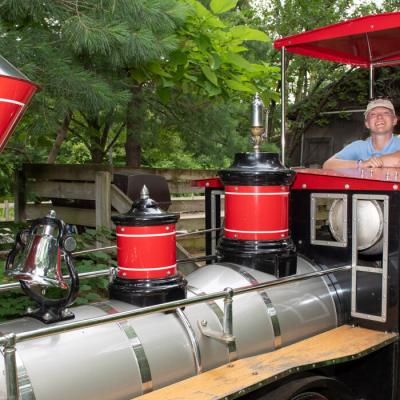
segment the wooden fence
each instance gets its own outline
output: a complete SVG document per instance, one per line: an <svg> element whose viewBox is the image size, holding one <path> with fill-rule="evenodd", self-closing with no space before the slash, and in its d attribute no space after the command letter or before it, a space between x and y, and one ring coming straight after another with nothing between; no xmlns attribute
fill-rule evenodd
<svg viewBox="0 0 400 400"><path fill-rule="evenodd" d="M68 223L96 227L102 226L112 228L111 215L113 209L118 213L124 213L130 209L132 202L113 182L113 175L117 173L136 173L161 175L165 177L171 194L199 194L201 189L191 187L190 180L216 176L216 170L171 169L142 168L138 169L116 168L112 169L103 165L63 165L27 164L16 174L15 209L15 221L19 222L44 216L48 211L50 207L55 210L58 216ZM184 211L187 215L181 216L181 225L186 221L186 229L190 229L190 215L203 212L203 202L198 198L180 198L173 202L171 211ZM56 199L95 200L95 209L56 206L38 201L33 203L26 201L33 195L42 200ZM191 219L196 220L196 214ZM197 216L203 219L205 215ZM200 210L193 209L199 206Z"/></svg>
<svg viewBox="0 0 400 400"><path fill-rule="evenodd" d="M5 200L1 203L0 204L0 221L13 221L14 219L14 203L7 200Z"/></svg>

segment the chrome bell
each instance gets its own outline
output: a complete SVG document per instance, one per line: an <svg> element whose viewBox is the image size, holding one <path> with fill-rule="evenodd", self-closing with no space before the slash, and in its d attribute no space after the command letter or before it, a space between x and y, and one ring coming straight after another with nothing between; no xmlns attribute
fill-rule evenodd
<svg viewBox="0 0 400 400"><path fill-rule="evenodd" d="M24 231L17 236L17 240L15 245L7 260L6 267L6 275L11 276L16 279L32 284L37 284L49 287L58 287L62 289L67 289L68 285L63 278L61 270L61 250L65 227L64 223L56 218L56 212L51 210L46 217L34 221L29 231Z"/></svg>

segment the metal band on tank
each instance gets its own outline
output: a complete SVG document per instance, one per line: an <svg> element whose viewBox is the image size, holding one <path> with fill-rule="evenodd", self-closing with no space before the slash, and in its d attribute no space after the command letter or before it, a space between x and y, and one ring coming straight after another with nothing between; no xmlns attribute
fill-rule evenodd
<svg viewBox="0 0 400 400"><path fill-rule="evenodd" d="M17 351L16 353L16 359L17 371L18 381L19 395L18 400L36 400L31 382L29 376L22 360ZM0 349L0 354L4 357L3 353Z"/></svg>
<svg viewBox="0 0 400 400"><path fill-rule="evenodd" d="M134 329L127 320L116 323L126 335L130 342L131 347L137 361L141 377L142 385L142 390L143 394L147 393L153 390L153 383L149 363L142 344ZM92 305L104 311L108 314L114 314L119 312L117 309L106 303L97 303Z"/></svg>
<svg viewBox="0 0 400 400"><path fill-rule="evenodd" d="M281 348L282 344L282 338L279 320L276 309L268 295L266 291L259 292L259 293L267 308L267 312L269 317L270 317L273 329L274 337L274 345L275 349ZM241 267L237 265L228 263L224 263L223 265L237 272L249 282L252 286L261 283L257 279L246 270Z"/></svg>
<svg viewBox="0 0 400 400"><path fill-rule="evenodd" d="M220 307L219 307L215 301L212 300L207 302L207 304L211 309L217 317L221 325L222 328L223 325L223 319L224 317L223 312ZM230 362L234 361L238 359L236 346L236 342L235 341L227 343L229 360ZM192 286L189 286L186 288L194 294L198 296L206 294L206 293Z"/></svg>
<svg viewBox="0 0 400 400"><path fill-rule="evenodd" d="M202 370L201 355L198 341L191 325L188 319L181 309L177 307L176 314L182 323L186 331L188 337L191 343L193 357L195 364L197 374L201 374Z"/></svg>
<svg viewBox="0 0 400 400"><path fill-rule="evenodd" d="M36 400L31 382L26 369L21 358L19 356L17 351L16 354L16 358L18 378L18 383L20 395L19 398L21 400Z"/></svg>

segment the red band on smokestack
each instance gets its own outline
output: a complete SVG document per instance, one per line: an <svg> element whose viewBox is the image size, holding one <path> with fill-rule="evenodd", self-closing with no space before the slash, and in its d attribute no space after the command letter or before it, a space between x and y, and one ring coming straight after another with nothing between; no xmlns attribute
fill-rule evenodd
<svg viewBox="0 0 400 400"><path fill-rule="evenodd" d="M289 186L225 186L225 236L228 238L242 240L278 240L288 237L288 220L289 190Z"/></svg>
<svg viewBox="0 0 400 400"><path fill-rule="evenodd" d="M168 224L168 225L146 226L148 227L136 226L117 226L116 230L117 234L117 245L118 277L125 279L151 279L171 277L177 274L176 263L176 239L175 224Z"/></svg>
<svg viewBox="0 0 400 400"><path fill-rule="evenodd" d="M6 76L0 76L0 151L3 149L14 128L24 112L27 105L38 88L36 85L30 82Z"/></svg>

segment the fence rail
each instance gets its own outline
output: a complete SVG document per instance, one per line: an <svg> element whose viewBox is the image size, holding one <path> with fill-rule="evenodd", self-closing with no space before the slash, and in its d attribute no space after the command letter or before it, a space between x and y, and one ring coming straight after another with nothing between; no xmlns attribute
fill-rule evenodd
<svg viewBox="0 0 400 400"><path fill-rule="evenodd" d="M9 201L10 200L4 200L4 201L0 203L0 221L13 221L14 219L14 203Z"/></svg>
<svg viewBox="0 0 400 400"><path fill-rule="evenodd" d="M120 168L112 168L102 165L63 165L25 164L16 176L15 205L15 221L19 222L43 216L48 210L48 205L40 202L30 203L26 202L30 194L34 194L38 199L53 199L94 201L95 209L63 206L58 205L52 206L60 217L68 223L93 227L103 226L112 228L111 215L113 210L120 214L130 210L132 200L115 185L113 181L114 174L146 174L163 176L166 180L170 191L173 195L194 194L199 194L202 188L191 188L192 179L200 179L217 175L215 170L175 169L140 168L136 169ZM184 210L179 209L178 200L173 204L172 211L184 212L178 225L178 229L191 229L201 228L204 224L204 208L202 204L199 210L194 208L199 206L200 202L198 198L194 199L181 197L180 205Z"/></svg>

